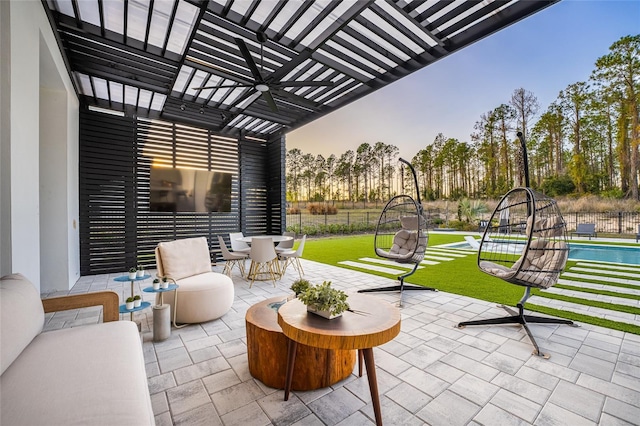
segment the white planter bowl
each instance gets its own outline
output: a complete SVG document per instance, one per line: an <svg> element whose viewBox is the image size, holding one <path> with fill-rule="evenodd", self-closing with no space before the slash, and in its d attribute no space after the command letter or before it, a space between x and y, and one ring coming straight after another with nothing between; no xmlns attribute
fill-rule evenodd
<svg viewBox="0 0 640 426"><path fill-rule="evenodd" d="M329 310L317 310L313 307L307 306L307 311L316 315L323 317L327 319L333 319L342 316L342 312L336 315L331 315Z"/></svg>
<svg viewBox="0 0 640 426"><path fill-rule="evenodd" d="M152 286L154 290L159 290L161 285L159 284L161 283L153 283Z"/></svg>
<svg viewBox="0 0 640 426"><path fill-rule="evenodd" d="M130 271L128 274L129 275L129 279L131 280L135 280L137 276L137 273L135 272L131 273Z"/></svg>
<svg viewBox="0 0 640 426"><path fill-rule="evenodd" d="M126 308L127 310L131 310L134 309L134 302L126 302Z"/></svg>
<svg viewBox="0 0 640 426"><path fill-rule="evenodd" d="M136 300L134 300L134 308L137 308L141 306L142 300L140 299Z"/></svg>
<svg viewBox="0 0 640 426"><path fill-rule="evenodd" d="M137 277L142 278L144 275L144 270L138 270L136 273Z"/></svg>

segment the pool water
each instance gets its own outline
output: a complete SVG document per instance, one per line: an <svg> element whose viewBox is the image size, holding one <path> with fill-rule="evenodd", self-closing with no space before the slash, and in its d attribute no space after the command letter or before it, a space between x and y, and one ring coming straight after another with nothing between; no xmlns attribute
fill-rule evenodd
<svg viewBox="0 0 640 426"><path fill-rule="evenodd" d="M640 247L598 245L576 244L569 244L570 249L569 254L569 260L585 260L609 262L622 263L636 265L640 265ZM467 249L471 248L470 244L464 243L448 245L451 247Z"/></svg>
<svg viewBox="0 0 640 426"><path fill-rule="evenodd" d="M589 260L611 262L640 265L640 247L607 246L595 245L570 244L569 259L574 260Z"/></svg>

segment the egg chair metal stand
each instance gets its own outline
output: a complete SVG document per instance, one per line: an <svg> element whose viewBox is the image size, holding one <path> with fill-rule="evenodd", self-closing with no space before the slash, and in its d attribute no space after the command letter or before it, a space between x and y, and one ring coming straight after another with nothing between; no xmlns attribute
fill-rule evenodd
<svg viewBox="0 0 640 426"><path fill-rule="evenodd" d="M413 266L409 271L398 276L398 285L359 290L358 293L377 292L391 292L400 291L399 307L403 305L403 290L418 290L437 291L435 288L404 283L405 279L415 273L423 259L428 242L427 224L420 199L417 177L414 169L410 163L401 158L399 160L408 166L413 176L416 193L416 199L408 195L398 195L392 198L385 206L378 220L374 240L374 248L377 256L394 261L399 264L408 264Z"/></svg>
<svg viewBox="0 0 640 426"><path fill-rule="evenodd" d="M478 266L481 271L516 285L525 287L524 295L517 304L517 312L510 307L499 305L512 315L497 318L460 322L457 327L462 328L466 326L502 324L521 324L535 348L533 354L547 358L541 351L528 325L533 323L575 325L571 320L529 315L524 313L525 304L531 295L531 288L547 289L555 285L566 264L569 248L567 241L566 223L555 200L530 188L528 174L526 146L522 135L519 131L518 136L522 146L526 187L513 188L503 197L493 212L481 239L478 254Z"/></svg>

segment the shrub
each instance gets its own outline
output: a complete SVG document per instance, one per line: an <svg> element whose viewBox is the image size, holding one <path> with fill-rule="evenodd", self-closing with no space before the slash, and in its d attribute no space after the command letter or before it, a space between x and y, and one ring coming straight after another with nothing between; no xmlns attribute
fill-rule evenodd
<svg viewBox="0 0 640 426"><path fill-rule="evenodd" d="M455 229L459 231L477 231L477 224L464 221L455 220L451 220L450 222L449 220L449 227Z"/></svg>
<svg viewBox="0 0 640 426"><path fill-rule="evenodd" d="M545 178L541 186L542 191L551 197L555 197L561 195L566 195L571 193L575 191L576 187L573 181L569 175L563 175L556 177L551 177Z"/></svg>
<svg viewBox="0 0 640 426"><path fill-rule="evenodd" d="M287 210L287 214L293 215L296 214L300 214L301 212L299 208L296 207L292 207Z"/></svg>
<svg viewBox="0 0 640 426"><path fill-rule="evenodd" d="M337 214L337 208L334 206L328 205L324 203L310 203L307 205L307 209L311 215L317 215L324 214L333 215Z"/></svg>

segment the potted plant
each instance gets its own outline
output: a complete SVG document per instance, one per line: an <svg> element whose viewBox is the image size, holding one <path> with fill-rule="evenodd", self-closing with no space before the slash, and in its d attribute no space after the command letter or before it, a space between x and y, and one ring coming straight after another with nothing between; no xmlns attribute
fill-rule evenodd
<svg viewBox="0 0 640 426"><path fill-rule="evenodd" d="M321 284L316 286L311 285L308 289L302 292L298 297L300 301L307 305L307 311L326 318L331 319L341 316L344 311L350 308L347 302L348 295L344 292L331 287L331 282L325 281Z"/></svg>
<svg viewBox="0 0 640 426"><path fill-rule="evenodd" d="M163 289L167 289L169 286L168 278L163 276L161 286L159 286Z"/></svg>
<svg viewBox="0 0 640 426"><path fill-rule="evenodd" d="M135 267L133 267L129 269L129 279L131 280L135 280L137 275L137 271Z"/></svg>
<svg viewBox="0 0 640 426"><path fill-rule="evenodd" d="M141 265L139 265L137 269L137 277L140 278L144 277L144 267Z"/></svg>
<svg viewBox="0 0 640 426"><path fill-rule="evenodd" d="M303 292L307 290L311 285L309 281L305 279L300 278L293 282L290 288L294 292L296 297L297 297Z"/></svg>
<svg viewBox="0 0 640 426"><path fill-rule="evenodd" d="M156 277L153 281L152 286L154 290L159 290L160 288L160 280L157 278Z"/></svg>
<svg viewBox="0 0 640 426"><path fill-rule="evenodd" d="M136 295L133 297L134 307L135 308L137 308L141 306L142 300L140 295Z"/></svg>
<svg viewBox="0 0 640 426"><path fill-rule="evenodd" d="M134 298L132 297L128 297L126 300L126 308L127 310L131 310L134 309Z"/></svg>

